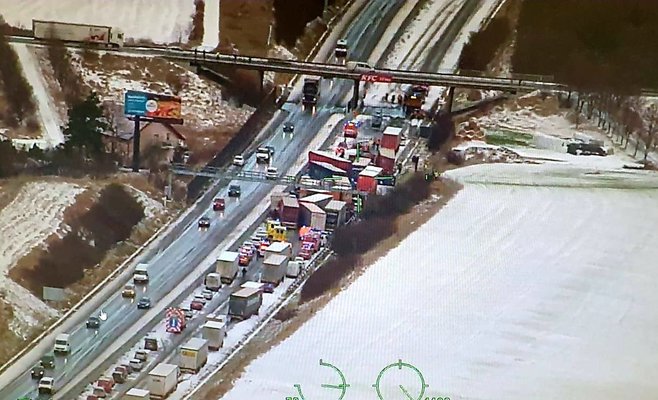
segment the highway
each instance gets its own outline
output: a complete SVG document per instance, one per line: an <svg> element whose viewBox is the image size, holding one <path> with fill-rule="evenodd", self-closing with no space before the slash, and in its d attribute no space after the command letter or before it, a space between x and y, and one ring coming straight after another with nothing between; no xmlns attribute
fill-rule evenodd
<svg viewBox="0 0 658 400"><path fill-rule="evenodd" d="M236 182L242 186L242 195L239 201L228 201L223 219L212 212L210 203L199 203L193 212L195 218L179 232L171 232L178 237L169 246L152 252L154 256L145 261L150 264L150 282L145 291L137 295L150 297L154 305L164 310L167 304L156 304L160 299L170 292L191 271L200 264L235 227L266 195L271 190L271 185L255 182ZM106 360L97 360L101 353L123 333L130 330L145 311L137 309L135 303L121 297L121 293L115 293L103 303L101 308L108 316L97 331L86 329L83 323L71 333L71 353L66 356L58 356L53 372L56 388L61 388L74 379L76 383L70 393L58 392L54 398L68 399L76 398L86 384L98 376L79 376L91 361L101 362ZM273 146L275 150L273 165L284 174L295 162L313 138L313 134L323 126L335 105L342 102L351 89L350 82L339 82L332 85L324 81L318 109L315 116L302 112L301 108L295 109L286 120L295 124L295 135L291 138L280 134L280 125L273 126L264 144ZM347 30L345 36L352 45L353 53L357 57L366 57L378 42L381 29L373 29L369 21L387 21L387 16L395 13L401 4L401 0L374 0L369 2L361 14ZM0 391L0 398L10 400L25 396L37 398L37 382L30 377L28 370ZM211 227L206 231L200 231L197 226L197 220L202 214L212 217ZM244 169L256 170L255 157L249 157ZM216 196L227 198L227 186L216 189ZM156 320L163 321L164 311Z"/></svg>

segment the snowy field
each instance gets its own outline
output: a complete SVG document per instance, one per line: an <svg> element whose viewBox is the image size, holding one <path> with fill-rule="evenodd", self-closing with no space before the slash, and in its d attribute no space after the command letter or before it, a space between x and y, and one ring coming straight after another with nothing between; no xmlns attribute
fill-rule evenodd
<svg viewBox="0 0 658 400"><path fill-rule="evenodd" d="M187 42L194 12L194 0L88 0L84 1L74 0L30 0L26 1L0 0L0 9L5 21L11 25L32 29L32 19L50 20L75 23L85 23L114 26L122 29L128 38L141 39L150 39L157 43Z"/></svg>
<svg viewBox="0 0 658 400"><path fill-rule="evenodd" d="M526 178L529 165L479 165L453 171L449 175L466 183L464 189L436 216L369 269L291 337L252 363L225 399L282 398L296 394L293 384L300 384L306 398L331 399L337 394L319 385L340 383L334 372L319 365L320 358L342 369L350 385L347 398L376 398L372 386L382 368L401 359L419 368L429 386L424 395L448 396L452 399L616 399L621 397L653 399L658 388L658 370L653 352L658 343L654 333L658 327L655 261L658 256L656 223L658 219L658 190L554 187L563 178L546 175L542 186L524 186L487 183L504 168L522 184ZM385 375L381 390L391 399L405 399L399 384L416 399L420 386L405 369Z"/></svg>
<svg viewBox="0 0 658 400"><path fill-rule="evenodd" d="M0 235L3 239L0 243L0 290L5 301L13 306L15 319L12 323L12 330L22 336L25 328L34 326L45 318L56 316L57 312L49 307L23 287L7 277L8 270L22 257L29 253L31 249L44 243L49 236L59 230L65 209L74 202L77 195L83 192L84 188L73 184L61 182L36 182L25 185L13 201L0 211Z"/></svg>

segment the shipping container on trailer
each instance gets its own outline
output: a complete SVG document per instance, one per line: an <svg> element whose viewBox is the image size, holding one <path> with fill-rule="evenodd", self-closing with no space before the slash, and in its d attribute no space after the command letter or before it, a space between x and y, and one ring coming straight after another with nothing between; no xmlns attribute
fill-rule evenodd
<svg viewBox="0 0 658 400"><path fill-rule="evenodd" d="M395 171L395 153L392 149L380 148L378 157L376 162L377 166L382 168L384 174L393 174Z"/></svg>
<svg viewBox="0 0 658 400"><path fill-rule="evenodd" d="M271 254L277 254L284 255L290 259L292 256L292 244L288 242L274 242L267 247L265 251L265 257Z"/></svg>
<svg viewBox="0 0 658 400"><path fill-rule="evenodd" d="M346 220L347 206L346 202L335 200L330 201L325 208L326 216L326 229L330 231L334 230L338 227L343 225Z"/></svg>
<svg viewBox="0 0 658 400"><path fill-rule="evenodd" d="M346 176L347 172L327 162L315 161L310 161L308 164L308 174L311 179L320 180L328 178L334 176Z"/></svg>
<svg viewBox="0 0 658 400"><path fill-rule="evenodd" d="M262 303L262 292L260 289L252 288L243 288L231 294L229 298L229 316L235 318L244 320L249 318L253 315L258 314L258 311Z"/></svg>
<svg viewBox="0 0 658 400"><path fill-rule="evenodd" d="M289 257L285 255L281 254L269 254L263 262L263 266L261 278L261 282L267 283L271 283L277 285L282 282L286 273Z"/></svg>
<svg viewBox="0 0 658 400"><path fill-rule="evenodd" d="M380 145L382 149L383 148L394 150L396 153L398 150L400 145L402 132L402 128L389 126L384 130Z"/></svg>
<svg viewBox="0 0 658 400"><path fill-rule="evenodd" d="M216 272L220 274L221 282L229 284L233 282L234 278L236 277L239 270L238 261L239 263L239 253L230 251L223 251L218 258L216 262Z"/></svg>
<svg viewBox="0 0 658 400"><path fill-rule="evenodd" d="M207 321L202 328L202 337L208 341L208 349L214 351L219 350L223 345L223 341L225 337L226 333L225 328L225 324L217 321Z"/></svg>
<svg viewBox="0 0 658 400"><path fill-rule="evenodd" d="M148 390L136 388L131 388L122 398L122 400L150 400L150 393Z"/></svg>
<svg viewBox="0 0 658 400"><path fill-rule="evenodd" d="M119 29L108 26L61 22L54 21L32 20L32 34L35 39L54 40L59 40L69 42L75 42L97 44L116 47L122 47L124 43L124 33Z"/></svg>
<svg viewBox="0 0 658 400"><path fill-rule="evenodd" d="M325 230L326 218L326 214L324 210L323 210L315 204L312 203L300 202L300 226L309 226L321 230Z"/></svg>
<svg viewBox="0 0 658 400"><path fill-rule="evenodd" d="M200 338L191 338L188 342L181 346L179 357L179 364L180 370L184 372L196 373L207 363L208 349L208 340Z"/></svg>
<svg viewBox="0 0 658 400"><path fill-rule="evenodd" d="M376 192L377 184L376 178L382 174L383 168L370 166L366 168L359 174L357 182L357 190L372 193Z"/></svg>
<svg viewBox="0 0 658 400"><path fill-rule="evenodd" d="M321 151L309 151L308 157L308 161L325 162L330 164L344 171L349 175L351 172L352 166L352 162L346 159L337 156L331 152Z"/></svg>
<svg viewBox="0 0 658 400"><path fill-rule="evenodd" d="M329 194L318 193L314 194L299 199L299 202L307 203L311 203L321 208L323 208L333 199L333 195Z"/></svg>
<svg viewBox="0 0 658 400"><path fill-rule="evenodd" d="M292 228L296 228L298 223L299 215L299 203L298 199L294 196L283 196L279 203L278 210L280 218L281 224L286 227Z"/></svg>
<svg viewBox="0 0 658 400"><path fill-rule="evenodd" d="M164 399L177 388L179 371L179 367L176 365L164 363L159 363L148 375L149 378L148 383L148 387L151 399Z"/></svg>

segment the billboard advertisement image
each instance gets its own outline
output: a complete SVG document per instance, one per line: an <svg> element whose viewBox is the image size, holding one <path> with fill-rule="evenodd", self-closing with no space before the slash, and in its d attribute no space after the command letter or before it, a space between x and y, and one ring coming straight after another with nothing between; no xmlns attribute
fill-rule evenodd
<svg viewBox="0 0 658 400"><path fill-rule="evenodd" d="M166 122L174 124L182 124L181 99L178 97L130 90L125 93L124 112L126 116L137 116L142 117L146 120L153 120Z"/></svg>

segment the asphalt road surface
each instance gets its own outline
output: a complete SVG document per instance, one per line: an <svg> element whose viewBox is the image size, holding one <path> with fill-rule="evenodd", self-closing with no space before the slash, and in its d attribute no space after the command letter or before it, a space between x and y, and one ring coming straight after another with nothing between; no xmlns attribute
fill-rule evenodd
<svg viewBox="0 0 658 400"><path fill-rule="evenodd" d="M199 204L193 212L195 216L181 232L176 232L178 239L148 259L150 282L144 289L140 289L137 296L149 296L154 305L169 292L221 242L270 190L270 185L254 182L232 182L242 186L242 195L239 201L227 201L223 219L212 212L210 202ZM57 357L56 367L49 375L54 376L56 388L61 388L72 379L83 379L82 383L64 397L69 399L77 397L87 383L97 377L79 377L80 373L123 333L130 329L145 311L137 309L135 302L122 298L119 292L105 301L101 308L107 315L107 320L103 322L98 330L85 329L84 323L71 332L71 354ZM333 107L340 104L352 87L352 83L337 81L332 85L324 81L318 109L315 115L302 111L300 107L290 114L286 120L295 124L295 133L292 138L281 134L281 125L274 126L263 144L274 146L275 152L272 164L282 173L291 167L330 115ZM365 8L362 13L348 29L345 35L351 48L352 59L365 59L377 43L384 27L382 22L395 13L401 4L400 0L372 0ZM10 400L26 396L37 398L37 381L31 379L29 371L25 371L19 378L0 390L0 398ZM196 220L202 215L208 215L212 220L210 228L205 231L199 231ZM227 185L215 191L214 196L228 198ZM253 170L258 169L252 155L243 168ZM224 299L228 294L222 292Z"/></svg>

